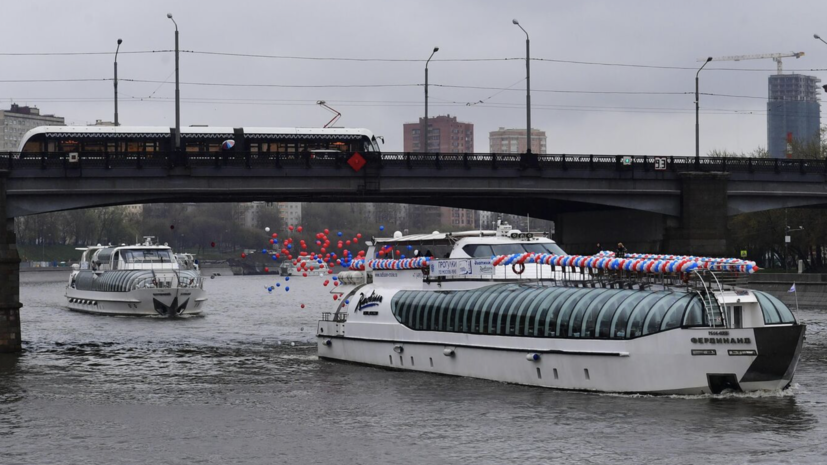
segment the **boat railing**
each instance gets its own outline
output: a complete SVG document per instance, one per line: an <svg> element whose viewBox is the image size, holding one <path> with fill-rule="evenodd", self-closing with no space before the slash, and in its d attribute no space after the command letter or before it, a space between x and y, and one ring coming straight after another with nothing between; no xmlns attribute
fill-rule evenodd
<svg viewBox="0 0 827 465"><path fill-rule="evenodd" d="M724 313L719 302L700 272L697 270L692 270L692 276L696 279L692 279L692 289L700 296L706 312L707 322L710 327L727 327L727 322ZM709 275L718 282L719 289L723 292L715 274L710 272Z"/></svg>
<svg viewBox="0 0 827 465"><path fill-rule="evenodd" d="M343 323L347 321L347 313L339 312L323 312L322 315L322 321L327 321L338 322Z"/></svg>

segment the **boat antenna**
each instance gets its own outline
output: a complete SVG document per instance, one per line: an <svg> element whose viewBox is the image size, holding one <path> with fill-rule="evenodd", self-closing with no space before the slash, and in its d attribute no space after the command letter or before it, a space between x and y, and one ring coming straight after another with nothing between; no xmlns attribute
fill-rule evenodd
<svg viewBox="0 0 827 465"><path fill-rule="evenodd" d="M333 118L324 125L323 128L327 128L331 125L335 123L341 117L341 113L327 105L324 100L317 100L317 104L335 114Z"/></svg>

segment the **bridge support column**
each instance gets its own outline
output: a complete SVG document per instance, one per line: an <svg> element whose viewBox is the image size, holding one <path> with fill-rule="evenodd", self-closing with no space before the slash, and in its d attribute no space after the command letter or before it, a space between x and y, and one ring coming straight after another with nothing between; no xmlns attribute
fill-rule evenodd
<svg viewBox="0 0 827 465"><path fill-rule="evenodd" d="M12 353L21 351L21 330L19 317L21 305L19 301L19 265L20 261L16 245L16 240L13 230L13 220L6 220L6 171L0 171L0 353Z"/></svg>
<svg viewBox="0 0 827 465"><path fill-rule="evenodd" d="M728 173L712 173L689 172L681 174L681 214L679 227L667 229L664 248L666 253L672 254L725 257L728 253L726 240L728 219L727 191Z"/></svg>

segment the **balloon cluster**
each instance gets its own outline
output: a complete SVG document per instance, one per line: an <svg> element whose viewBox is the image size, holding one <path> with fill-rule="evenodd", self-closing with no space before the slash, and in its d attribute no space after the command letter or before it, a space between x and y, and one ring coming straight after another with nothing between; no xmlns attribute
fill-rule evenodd
<svg viewBox="0 0 827 465"><path fill-rule="evenodd" d="M277 232L270 233L270 227L264 228L268 243L267 248L261 248L261 254L270 256L273 261L282 260L289 261L297 272L302 277L319 274L333 275L335 266L341 266L347 270L356 261L365 259L365 250L351 251L350 247L359 244L362 239L362 234L358 233L350 239L346 239L341 231L335 232L338 237L335 246L330 239L331 231L327 228L315 234L312 240L302 238L304 231L302 226L288 225L288 237L280 240ZM332 283L334 287L340 284L335 275L321 284L326 287ZM264 286L270 294L277 288L281 287L281 283L276 283L275 286ZM240 258L247 258L247 253L243 252ZM289 286L284 286L284 291L289 293ZM264 270L267 274L271 270L265 266ZM290 276L285 276L284 280L289 282ZM333 295L334 300L338 300L338 295Z"/></svg>

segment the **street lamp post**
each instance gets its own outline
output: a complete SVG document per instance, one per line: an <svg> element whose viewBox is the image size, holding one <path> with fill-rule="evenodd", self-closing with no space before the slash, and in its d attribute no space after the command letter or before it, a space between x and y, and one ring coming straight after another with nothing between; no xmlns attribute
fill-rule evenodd
<svg viewBox="0 0 827 465"><path fill-rule="evenodd" d="M116 127L119 126L118 103L118 74L117 59L119 48L122 43L122 39L118 38L117 41L117 46L114 61L114 124Z"/></svg>
<svg viewBox="0 0 827 465"><path fill-rule="evenodd" d="M424 129L425 130L421 129L420 141L420 147L424 139L425 148L424 152L427 153L428 151L428 65L431 59L435 53L439 51L439 47L434 47L433 51L426 62L425 71L425 95L424 118Z"/></svg>
<svg viewBox="0 0 827 465"><path fill-rule="evenodd" d="M826 41L817 34L814 34L813 37L818 40L822 41L823 43L827 44L827 41Z"/></svg>
<svg viewBox="0 0 827 465"><path fill-rule="evenodd" d="M531 146L531 111L530 88L530 44L529 35L525 29L520 25L517 19L513 19L512 23L520 28L526 34L526 91L527 89L526 98L527 124L527 140L526 153L528 154L532 153Z"/></svg>
<svg viewBox="0 0 827 465"><path fill-rule="evenodd" d="M176 150L180 150L180 100L179 77L179 35L177 23L173 18L172 14L168 12L167 17L175 24L175 79L176 83L175 92L175 118L176 122L175 145Z"/></svg>
<svg viewBox="0 0 827 465"><path fill-rule="evenodd" d="M695 165L696 169L700 169L699 142L699 73L708 63L712 61L713 57L708 57L704 64L700 67L696 73L695 84L695 111L696 120L695 129Z"/></svg>

